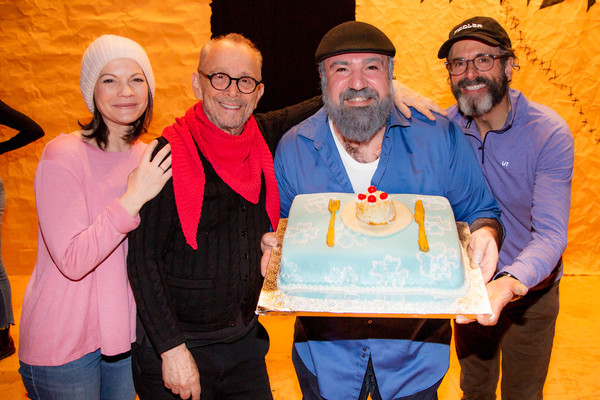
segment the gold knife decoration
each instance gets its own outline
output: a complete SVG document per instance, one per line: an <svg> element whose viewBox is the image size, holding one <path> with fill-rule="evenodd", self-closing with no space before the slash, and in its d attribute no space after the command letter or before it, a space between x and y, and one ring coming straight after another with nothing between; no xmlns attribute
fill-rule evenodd
<svg viewBox="0 0 600 400"><path fill-rule="evenodd" d="M340 200L330 199L328 209L331 213L331 216L327 233L326 242L327 246L332 247L334 246L334 238L335 212L339 210L340 206Z"/></svg>
<svg viewBox="0 0 600 400"><path fill-rule="evenodd" d="M424 223L425 213L422 200L418 199L415 204L415 210L414 217L415 221L418 225L418 244L421 251L425 252L429 252L429 247L426 235Z"/></svg>

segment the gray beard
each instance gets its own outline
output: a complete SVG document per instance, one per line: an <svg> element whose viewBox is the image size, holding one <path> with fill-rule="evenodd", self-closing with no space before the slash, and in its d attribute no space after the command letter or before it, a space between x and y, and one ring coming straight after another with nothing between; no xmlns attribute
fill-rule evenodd
<svg viewBox="0 0 600 400"><path fill-rule="evenodd" d="M492 100L492 96L488 93L486 93L481 100L477 103L471 99L466 98L466 96L460 95L457 101L458 106L460 110L464 115L471 116L480 116L485 114L490 111L493 107Z"/></svg>
<svg viewBox="0 0 600 400"><path fill-rule="evenodd" d="M479 76L472 80L466 78L461 80L455 85L451 86L454 97L456 98L458 107L463 115L475 117L482 116L490 111L501 102L508 90L509 84L506 74L502 70L502 74L499 80L492 80L488 78ZM459 89L476 83L483 83L487 85L488 91L478 100L463 94Z"/></svg>
<svg viewBox="0 0 600 400"><path fill-rule="evenodd" d="M360 143L365 143L375 136L386 124L393 106L392 96L380 99L379 94L374 90L369 88L365 88L360 90L348 89L340 94L340 106L334 105L326 89L322 91L324 105L328 115L331 119L341 135L348 140ZM357 96L368 98L372 98L376 101L369 106L361 107L350 106L344 107L344 100L352 98Z"/></svg>

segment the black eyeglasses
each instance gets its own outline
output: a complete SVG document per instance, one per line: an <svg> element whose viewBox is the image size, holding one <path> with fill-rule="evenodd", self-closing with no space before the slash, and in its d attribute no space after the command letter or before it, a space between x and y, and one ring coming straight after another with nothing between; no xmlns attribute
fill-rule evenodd
<svg viewBox="0 0 600 400"><path fill-rule="evenodd" d="M483 72L489 71L493 68L495 60L509 57L509 55L495 55L483 54L471 59L458 58L445 62L446 67L451 75L456 76L461 75L466 72L469 62L472 62L476 70Z"/></svg>
<svg viewBox="0 0 600 400"><path fill-rule="evenodd" d="M258 86L261 82L260 82L253 78L248 76L243 76L238 78L234 78L225 73L219 72L214 73L209 75L203 72L198 70L199 73L208 78L213 88L220 91L224 91L230 86L232 81L236 81L236 84L239 91L244 94L249 94L255 91Z"/></svg>

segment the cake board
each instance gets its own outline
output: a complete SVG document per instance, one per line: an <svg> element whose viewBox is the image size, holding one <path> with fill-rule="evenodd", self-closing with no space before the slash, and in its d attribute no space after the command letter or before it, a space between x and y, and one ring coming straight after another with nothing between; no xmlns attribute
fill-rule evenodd
<svg viewBox="0 0 600 400"><path fill-rule="evenodd" d="M258 315L330 316L349 317L422 318L453 318L459 315L475 319L477 314L492 314L491 309L480 268L470 268L466 248L469 242L470 234L468 225L463 222L457 222L457 227L464 263L465 273L469 274L470 284L468 293L462 297L439 299L429 298L425 300L408 296L379 296L375 298L367 298L359 296L350 296L343 298L313 298L288 295L277 287L277 279L281 257L281 246L273 248L256 311ZM287 219L281 219L276 234L280 244L283 240L283 235L287 226Z"/></svg>

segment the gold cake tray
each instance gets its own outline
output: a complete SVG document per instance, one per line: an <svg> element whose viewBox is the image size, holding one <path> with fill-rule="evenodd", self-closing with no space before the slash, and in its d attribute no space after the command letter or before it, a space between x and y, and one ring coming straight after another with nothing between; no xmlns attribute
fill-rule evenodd
<svg viewBox="0 0 600 400"><path fill-rule="evenodd" d="M390 296L370 295L348 295L333 297L326 294L316 294L306 297L288 295L277 287L277 279L281 257L281 246L273 249L256 310L257 315L333 316L420 318L453 318L459 315L474 318L478 314L491 314L491 309L481 272L479 268L474 269L470 268L466 248L469 242L470 234L468 225L463 222L457 222L457 228L461 245L465 271L470 282L468 293L464 296L438 298L406 295ZM287 226L287 219L281 219L276 233L279 243L283 243L283 235Z"/></svg>

